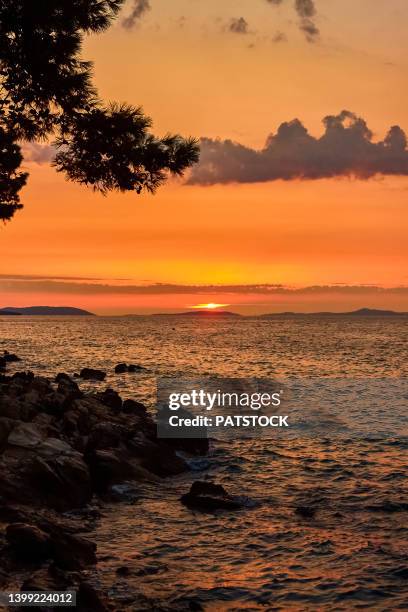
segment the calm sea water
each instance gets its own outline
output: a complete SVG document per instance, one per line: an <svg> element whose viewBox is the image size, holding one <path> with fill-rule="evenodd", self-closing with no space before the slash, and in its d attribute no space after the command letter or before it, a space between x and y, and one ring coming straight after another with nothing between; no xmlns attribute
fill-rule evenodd
<svg viewBox="0 0 408 612"><path fill-rule="evenodd" d="M143 486L138 502L105 507L98 529L99 567L93 579L108 588L113 596L123 601L123 610L195 609L192 602L199 603L207 610L408 610L408 530L407 441L401 438L322 439L310 438L301 440L258 440L214 442L209 458L192 461L193 471L157 486ZM376 378L408 376L408 318L347 318L338 316L329 319L219 320L145 317L137 318L0 318L0 347L18 353L24 360L20 367L53 377L58 370L72 374L85 366L105 369L109 373L105 383L88 384L88 388L113 386L125 397L133 397L153 406L156 375L219 375L233 377L323 377ZM187 491L192 481L209 477L221 483L233 494L246 494L259 504L240 513L208 515L193 513L180 505L179 496ZM148 369L142 374L115 376L112 368L120 361L139 363ZM305 519L293 513L297 505L314 505L318 510L314 519ZM116 574L117 567L127 565L130 572L125 578Z"/></svg>

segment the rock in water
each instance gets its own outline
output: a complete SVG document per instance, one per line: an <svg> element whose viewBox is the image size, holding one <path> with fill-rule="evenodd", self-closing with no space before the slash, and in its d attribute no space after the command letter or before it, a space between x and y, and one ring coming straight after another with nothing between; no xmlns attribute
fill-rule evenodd
<svg viewBox="0 0 408 612"><path fill-rule="evenodd" d="M314 507L310 506L297 506L294 513L304 518L314 518L315 515L317 510Z"/></svg>
<svg viewBox="0 0 408 612"><path fill-rule="evenodd" d="M133 373L141 371L145 369L142 366L134 364L129 364L128 368L128 372L131 373Z"/></svg>
<svg viewBox="0 0 408 612"><path fill-rule="evenodd" d="M181 497L180 501L189 508L205 512L212 512L216 510L238 510L243 508L244 506L239 500L228 494L222 485L211 482L201 481L195 481L192 485L189 492Z"/></svg>
<svg viewBox="0 0 408 612"><path fill-rule="evenodd" d="M88 380L95 380L102 381L104 380L106 376L106 372L105 372L101 370L89 368L82 368L79 375L81 379Z"/></svg>
<svg viewBox="0 0 408 612"><path fill-rule="evenodd" d="M21 361L21 358L14 354L10 353L6 350L4 352L3 359L7 362L11 363L13 362L17 362Z"/></svg>
<svg viewBox="0 0 408 612"><path fill-rule="evenodd" d="M136 364L132 364L120 363L115 366L115 372L116 374L129 373L133 373L138 372L143 370L145 369L141 366Z"/></svg>

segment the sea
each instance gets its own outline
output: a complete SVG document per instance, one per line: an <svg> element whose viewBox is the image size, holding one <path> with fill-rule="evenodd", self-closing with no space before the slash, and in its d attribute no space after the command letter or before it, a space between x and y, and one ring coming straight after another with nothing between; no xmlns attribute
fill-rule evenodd
<svg viewBox="0 0 408 612"><path fill-rule="evenodd" d="M132 501L104 505L96 527L99 563L89 579L105 589L127 610L204 610L209 611L268 610L295 611L408 610L408 438L403 431L382 436L373 420L370 434L340 436L327 432L290 438L211 439L209 456L189 458L190 472L155 483L140 484ZM358 384L363 388L379 380L395 385L408 378L408 316L317 317L236 318L218 317L0 317L0 348L15 352L24 360L13 367L53 378L58 371L72 374L87 366L107 371L106 381L80 383L85 390L115 388L123 398L138 399L154 412L157 377L220 377L342 381L343 388ZM192 481L207 479L220 483L232 494L244 496L251 501L242 511L205 514L189 510L180 503L180 496L188 491ZM120 362L140 364L145 370L135 374L115 375L113 369ZM312 518L297 513L298 507L314 507ZM400 416L406 424L408 398L405 394Z"/></svg>

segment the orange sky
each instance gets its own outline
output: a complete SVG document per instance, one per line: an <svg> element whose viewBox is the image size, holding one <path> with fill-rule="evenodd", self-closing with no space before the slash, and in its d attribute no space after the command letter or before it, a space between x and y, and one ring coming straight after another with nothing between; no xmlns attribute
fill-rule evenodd
<svg viewBox="0 0 408 612"><path fill-rule="evenodd" d="M22 196L26 208L0 230L0 273L6 276L34 275L48 279L57 276L102 279L105 285L115 284L115 279L127 279L124 284L231 285L278 284L297 288L315 285L371 285L392 287L407 285L408 178L388 177L363 181L336 179L221 185L203 187L171 182L154 197L112 194L105 198L67 182L46 165L29 163L30 181ZM156 134L175 131L188 135L230 138L252 147L262 147L268 134L275 131L281 122L298 117L314 136L322 133L321 118L346 108L365 118L376 139L382 139L390 126L396 124L408 131L406 27L408 8L405 0L365 0L334 0L316 1L320 40L313 44L306 42L298 26L291 1L275 9L264 0L216 1L152 0L152 10L135 30L127 31L118 22L107 33L87 39L83 55L95 61L95 81L103 98L141 104L154 121ZM350 291L262 295L251 292L177 293L97 292L78 284L76 292L72 288L0 278L1 305L72 304L102 313L143 312L185 308L200 302L227 303L242 313L287 310L345 309L362 306L391 307L408 311L408 292L363 294ZM249 34L238 35L227 31L230 18L244 16L249 25ZM285 32L287 42L273 43L275 32Z"/></svg>

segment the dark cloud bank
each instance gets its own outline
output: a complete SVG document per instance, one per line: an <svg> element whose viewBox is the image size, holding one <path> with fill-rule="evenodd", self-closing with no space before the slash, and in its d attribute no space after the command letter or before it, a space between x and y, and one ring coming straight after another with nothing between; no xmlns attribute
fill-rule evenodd
<svg viewBox="0 0 408 612"><path fill-rule="evenodd" d="M298 119L282 123L275 134L269 135L264 148L259 151L229 140L217 140L206 138L201 139L201 159L199 165L194 168L187 183L191 184L210 185L224 183L253 183L277 180L308 179L318 179L336 177L351 177L365 179L378 175L408 175L408 160L407 139L403 130L398 126L391 127L383 141L373 142L373 134L363 119L348 111L342 111L339 115L327 116L322 120L326 130L320 138L312 136Z"/></svg>
<svg viewBox="0 0 408 612"><path fill-rule="evenodd" d="M403 297L408 295L408 286L403 286L386 288L373 285L316 285L296 288L279 284L271 284L211 285L189 285L166 283L160 283L140 285L136 284L111 284L107 282L87 282L88 278L74 277L38 277L31 275L13 275L1 274L0 279L0 294L15 293L27 293L32 294L44 292L48 294L87 295L136 295L216 295L238 295L289 296L321 294L335 294L368 296L375 295L395 295Z"/></svg>

